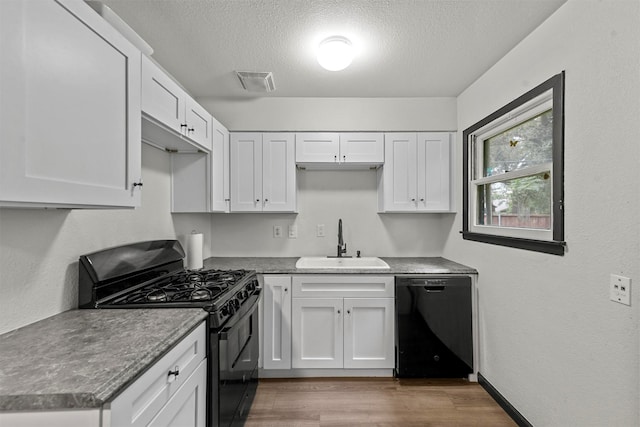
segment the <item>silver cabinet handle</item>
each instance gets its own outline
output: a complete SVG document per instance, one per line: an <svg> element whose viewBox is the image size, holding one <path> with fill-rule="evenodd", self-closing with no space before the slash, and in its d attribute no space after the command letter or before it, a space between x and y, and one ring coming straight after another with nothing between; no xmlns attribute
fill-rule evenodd
<svg viewBox="0 0 640 427"><path fill-rule="evenodd" d="M341 314L341 310L339 308L337 311L337 314Z"/></svg>

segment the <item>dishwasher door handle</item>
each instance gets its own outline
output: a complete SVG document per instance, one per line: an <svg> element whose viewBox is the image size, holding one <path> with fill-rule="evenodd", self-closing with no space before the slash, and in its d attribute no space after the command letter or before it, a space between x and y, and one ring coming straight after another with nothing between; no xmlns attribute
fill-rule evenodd
<svg viewBox="0 0 640 427"><path fill-rule="evenodd" d="M445 286L441 285L429 285L423 287L426 292L442 292L445 290Z"/></svg>

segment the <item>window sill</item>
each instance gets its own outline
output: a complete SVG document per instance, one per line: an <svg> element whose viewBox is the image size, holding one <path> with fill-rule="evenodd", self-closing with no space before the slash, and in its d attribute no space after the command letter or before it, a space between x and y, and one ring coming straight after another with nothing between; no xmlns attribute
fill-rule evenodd
<svg viewBox="0 0 640 427"><path fill-rule="evenodd" d="M565 252L566 242L562 241L545 241L528 239L484 234L462 231L463 239L497 245L521 249L538 252L563 256Z"/></svg>

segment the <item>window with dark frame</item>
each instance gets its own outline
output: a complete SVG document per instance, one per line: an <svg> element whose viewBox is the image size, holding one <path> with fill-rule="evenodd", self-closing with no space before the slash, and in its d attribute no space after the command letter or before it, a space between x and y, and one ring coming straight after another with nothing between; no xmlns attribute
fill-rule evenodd
<svg viewBox="0 0 640 427"><path fill-rule="evenodd" d="M463 227L462 234L464 239L558 255L565 255L563 204L564 194L563 172L564 165L564 70L463 131Z"/></svg>

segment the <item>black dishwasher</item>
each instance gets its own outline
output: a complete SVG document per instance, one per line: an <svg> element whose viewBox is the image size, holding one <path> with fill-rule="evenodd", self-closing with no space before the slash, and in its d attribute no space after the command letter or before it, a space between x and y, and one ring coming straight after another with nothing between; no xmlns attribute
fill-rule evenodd
<svg viewBox="0 0 640 427"><path fill-rule="evenodd" d="M396 287L396 361L395 376L400 377L443 378L456 378L467 377L473 370L472 307L471 278L467 276L398 276L395 283Z"/></svg>

